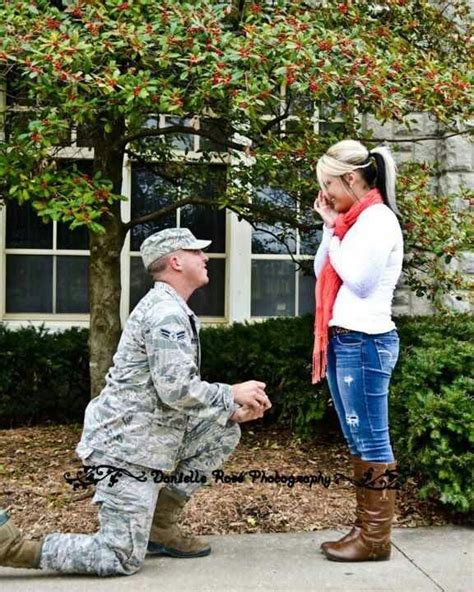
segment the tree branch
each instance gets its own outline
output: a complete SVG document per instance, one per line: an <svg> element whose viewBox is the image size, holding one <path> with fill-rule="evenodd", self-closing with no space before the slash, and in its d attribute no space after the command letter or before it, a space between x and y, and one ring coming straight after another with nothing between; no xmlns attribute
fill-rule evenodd
<svg viewBox="0 0 474 592"><path fill-rule="evenodd" d="M159 167L159 163L148 160L142 157L139 153L136 153L128 148L124 153L132 159L137 163L142 165L176 187L179 187L181 177L174 177L166 173L163 169Z"/></svg>
<svg viewBox="0 0 474 592"><path fill-rule="evenodd" d="M276 125L287 118L289 114L290 105L290 101L286 101L285 112L281 115L268 122L262 129L260 133L261 136L265 135L274 125Z"/></svg>
<svg viewBox="0 0 474 592"><path fill-rule="evenodd" d="M127 144L137 140L152 137L158 137L164 135L176 134L178 133L196 135L207 138L224 147L234 149L240 151L244 151L249 148L246 145L237 143L229 140L225 140L209 132L182 125L175 125L153 130L145 130L123 137L120 143L122 146L126 146Z"/></svg>
<svg viewBox="0 0 474 592"><path fill-rule="evenodd" d="M415 138L392 139L388 138L378 138L360 137L359 140L369 142L378 142L401 143L408 143L435 140L444 140L453 137L462 135L473 134L474 130L464 130L460 132L455 132L442 136L441 135L427 136Z"/></svg>

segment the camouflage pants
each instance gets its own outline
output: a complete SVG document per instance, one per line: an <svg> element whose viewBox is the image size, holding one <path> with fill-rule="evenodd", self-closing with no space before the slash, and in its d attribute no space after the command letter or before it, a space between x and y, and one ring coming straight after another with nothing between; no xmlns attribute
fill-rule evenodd
<svg viewBox="0 0 474 592"><path fill-rule="evenodd" d="M86 460L89 465L108 464L128 471L136 476L146 472L147 480L140 481L123 474L113 486L109 486L108 479L98 482L93 502L100 505L99 513L100 529L95 535L71 534L48 534L44 541L40 565L41 569L51 569L66 573L84 573L102 576L134 574L141 566L145 558L149 534L159 490L164 486L153 479L149 469L107 457L99 453L95 453ZM174 473L177 481L183 481L178 477L194 476L184 482L167 485L184 497L189 497L200 485L196 476L209 477L211 472L220 466L235 448L240 438L240 426L230 422L224 427L215 422L190 420L177 456L177 462Z"/></svg>

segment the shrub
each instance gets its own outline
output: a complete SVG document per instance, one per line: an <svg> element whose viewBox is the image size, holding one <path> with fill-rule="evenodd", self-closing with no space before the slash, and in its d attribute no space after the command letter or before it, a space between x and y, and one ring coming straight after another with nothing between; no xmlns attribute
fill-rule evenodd
<svg viewBox="0 0 474 592"><path fill-rule="evenodd" d="M391 433L402 471L416 476L421 486L420 497L434 496L450 508L463 513L474 508L474 491L472 482L474 433L473 410L474 380L473 376L474 360L474 346L472 339L474 324L473 318L463 315L412 319L402 319L399 326L403 347L399 363L394 374L391 390Z"/></svg>
<svg viewBox="0 0 474 592"><path fill-rule="evenodd" d="M89 399L89 385L87 342L88 330L71 329L62 333L50 333L43 328L27 327L15 331L9 330L0 325L0 427L9 427L35 424L47 421L62 423L82 421L84 409Z"/></svg>
<svg viewBox="0 0 474 592"><path fill-rule="evenodd" d="M289 425L301 436L308 437L312 434L315 425L325 414L329 397L325 382L313 387L311 383L311 363L313 340L313 320L311 316L295 318L270 319L263 323L243 324L236 324L230 327L207 328L202 331L202 345L203 353L202 376L211 381L234 383L256 378L267 384L267 391L272 401L273 407L266 416L266 421L276 423Z"/></svg>

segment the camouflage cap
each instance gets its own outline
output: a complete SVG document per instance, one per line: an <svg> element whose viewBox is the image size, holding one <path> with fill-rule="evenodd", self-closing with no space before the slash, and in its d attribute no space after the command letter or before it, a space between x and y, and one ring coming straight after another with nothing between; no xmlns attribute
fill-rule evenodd
<svg viewBox="0 0 474 592"><path fill-rule="evenodd" d="M168 254L181 249L186 250L200 250L209 246L212 241L196 239L189 229L185 228L170 228L158 232L150 236L144 240L140 248L141 256L144 264L147 269L154 261Z"/></svg>

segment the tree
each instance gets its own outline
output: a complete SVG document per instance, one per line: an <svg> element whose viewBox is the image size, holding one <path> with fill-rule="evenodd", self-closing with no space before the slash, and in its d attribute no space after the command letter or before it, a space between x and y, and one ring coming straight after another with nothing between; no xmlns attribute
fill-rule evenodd
<svg viewBox="0 0 474 592"><path fill-rule="evenodd" d="M288 1L251 1L103 0L4 0L0 13L0 71L11 99L6 110L8 135L0 147L0 194L3 199L30 203L44 220L52 219L90 228L90 347L92 394L98 393L120 334L119 308L120 294L119 257L125 234L135 225L160 218L184 204L199 204L214 208L229 208L252 223L275 222L309 232L319 224L310 211L315 194L314 167L317 158L337 136L361 137L360 123L353 113L371 113L379 120L404 120L411 112L428 112L450 131L458 132L458 119L466 115L472 100L466 75L469 52L468 33L462 25L469 11L465 1L451 1L441 7L425 0L348 1L339 3ZM141 218L125 223L120 216L122 164L125 155L148 166L178 189L172 203ZM173 135L199 134L219 148L211 157L233 162L219 196L206 197L203 187L206 179L191 175L184 160L176 157L166 139ZM75 168L58 168L61 146L72 127L87 129L94 149L93 176L81 175ZM264 201L256 189L267 185L281 188L293 199L293 207L277 207ZM329 123L337 115L340 123L336 134L315 135L311 119L316 105ZM176 125L161 127L152 119L160 112L176 116ZM10 113L14 101L27 107L27 112ZM210 163L211 153L202 152L202 164Z"/></svg>

